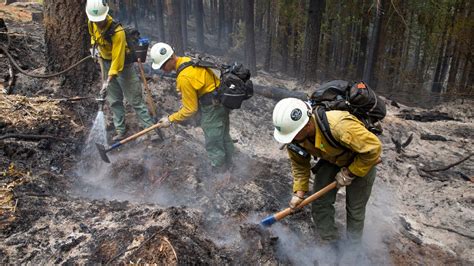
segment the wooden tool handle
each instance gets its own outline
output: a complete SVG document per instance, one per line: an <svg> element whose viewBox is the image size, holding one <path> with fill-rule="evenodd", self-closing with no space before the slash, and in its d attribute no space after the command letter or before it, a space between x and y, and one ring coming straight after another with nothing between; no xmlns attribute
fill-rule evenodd
<svg viewBox="0 0 474 266"><path fill-rule="evenodd" d="M107 79L105 75L105 69L103 60L100 56L98 59L98 62L100 67L101 75L101 79L103 85Z"/></svg>
<svg viewBox="0 0 474 266"><path fill-rule="evenodd" d="M152 97L151 91L149 87L148 86L145 75L142 63L139 57L138 59L138 64L140 72L141 77L143 81L145 89L147 95L146 100L148 107L149 111L154 119L155 117L156 119L156 107Z"/></svg>
<svg viewBox="0 0 474 266"><path fill-rule="evenodd" d="M308 197L299 204L295 209L299 209L305 206L324 195L325 194L329 191L337 187L337 182L335 181L328 185L317 192ZM277 221L282 219L292 213L292 208L288 208L284 210L279 212L274 215Z"/></svg>
<svg viewBox="0 0 474 266"><path fill-rule="evenodd" d="M120 141L120 144L124 144L143 135L147 133L152 130L162 127L162 124L160 123L158 123L141 131L135 134Z"/></svg>

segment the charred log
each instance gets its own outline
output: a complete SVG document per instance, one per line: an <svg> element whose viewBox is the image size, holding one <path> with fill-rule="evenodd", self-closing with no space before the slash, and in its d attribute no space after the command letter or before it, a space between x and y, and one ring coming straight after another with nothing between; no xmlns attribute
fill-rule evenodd
<svg viewBox="0 0 474 266"><path fill-rule="evenodd" d="M391 106L393 106L397 108L400 108L399 104L394 100L391 101Z"/></svg>
<svg viewBox="0 0 474 266"><path fill-rule="evenodd" d="M470 177L463 173L459 171L455 172L458 173L463 180L473 182L474 184L474 176Z"/></svg>
<svg viewBox="0 0 474 266"><path fill-rule="evenodd" d="M421 122L425 122L446 121L455 121L458 120L454 118L448 114L443 112L435 111L425 111L417 112L413 110L401 110L400 114L395 115L398 117L407 120L413 120Z"/></svg>
<svg viewBox="0 0 474 266"><path fill-rule="evenodd" d="M11 138L13 138L21 140L31 141L35 141L43 139L50 139L66 141L69 139L53 136L47 135L39 135L19 134L6 134L0 136L0 140Z"/></svg>
<svg viewBox="0 0 474 266"><path fill-rule="evenodd" d="M290 97L297 98L303 100L307 100L307 94L303 92L291 91L287 89L283 88L273 87L254 85L254 92L257 94L270 98L277 100Z"/></svg>
<svg viewBox="0 0 474 266"><path fill-rule="evenodd" d="M422 133L421 136L421 140L438 141L446 141L448 140L444 137L440 135L430 134L426 134Z"/></svg>

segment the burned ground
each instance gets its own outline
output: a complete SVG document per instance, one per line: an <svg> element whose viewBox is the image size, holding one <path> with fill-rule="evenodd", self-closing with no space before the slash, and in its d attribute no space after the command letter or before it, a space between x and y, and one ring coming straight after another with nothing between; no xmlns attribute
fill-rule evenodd
<svg viewBox="0 0 474 266"><path fill-rule="evenodd" d="M21 133L53 136L58 139L29 140L9 138L0 140L2 202L0 258L2 264L35 263L48 264L93 263L228 264L327 264L334 260L333 251L316 237L308 208L267 229L258 226L258 222L268 215L286 207L291 194L290 166L285 153L272 138L271 112L276 101L256 95L231 115L231 135L236 141L237 150L233 170L228 174L212 174L203 145L204 141L202 130L190 123L163 130L166 139L156 142L145 140L133 142L109 153L112 164L101 163L99 156L84 158L85 141L96 112L95 102L88 100L79 102L51 101L46 98L61 98L59 80L53 80L41 84L34 95L22 89L14 91L15 95L0 95L0 135ZM472 102L446 104L433 110L457 119L426 122L407 120L396 115L412 111L425 114L432 111L403 106L399 109L391 106L384 122L383 159L368 207L362 264L472 264L474 260L472 253L474 184L463 179L460 174L470 177L474 174L472 159L445 171L429 173L422 170L438 168L455 162L472 153L474 121ZM161 115L179 109L179 99L171 79L155 77L151 87ZM345 222L344 193L341 189L337 202L337 224L343 236ZM391 139L403 142L413 133L413 141L398 154ZM130 107L127 122L131 133L140 129ZM429 141L420 139L423 132L447 137L447 141ZM272 76L263 73L256 81L266 85L272 85ZM340 264L354 262L341 255Z"/></svg>

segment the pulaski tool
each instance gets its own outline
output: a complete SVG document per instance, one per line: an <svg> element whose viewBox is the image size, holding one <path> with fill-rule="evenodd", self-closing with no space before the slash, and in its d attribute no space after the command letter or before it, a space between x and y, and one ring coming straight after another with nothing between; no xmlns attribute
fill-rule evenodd
<svg viewBox="0 0 474 266"><path fill-rule="evenodd" d="M332 189L336 188L336 181L334 181L319 191L313 194L301 202L296 208L296 209L300 209L322 196ZM286 209L265 218L266 219L261 220L260 224L267 227L282 219L291 214L294 210L290 208L286 208Z"/></svg>
<svg viewBox="0 0 474 266"><path fill-rule="evenodd" d="M159 128L162 127L162 123L158 123L141 131L118 142L110 146L110 148L106 149L104 145L99 143L95 143L100 155L101 159L108 163L110 163L110 161L107 155L107 153L134 139L135 139L151 131Z"/></svg>

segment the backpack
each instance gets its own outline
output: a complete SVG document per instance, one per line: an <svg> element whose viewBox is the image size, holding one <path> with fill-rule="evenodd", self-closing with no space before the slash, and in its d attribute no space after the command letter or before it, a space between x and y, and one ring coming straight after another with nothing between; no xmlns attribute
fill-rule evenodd
<svg viewBox="0 0 474 266"><path fill-rule="evenodd" d="M116 30L118 26L122 26L122 28L125 33L127 46L129 50L125 57L125 64L129 64L131 63L138 62L138 58L142 62L146 62L146 57L149 44L149 40L145 38L140 38L140 32L135 28L130 26L124 27L119 21L113 20L110 26L102 35L107 42L112 43L112 36L117 32L121 30ZM92 27L90 20L89 22L89 27Z"/></svg>
<svg viewBox="0 0 474 266"><path fill-rule="evenodd" d="M333 147L342 147L334 138L331 133L328 121L326 115L326 111L335 110L341 110L348 111L359 119L365 126L368 130L379 136L383 131L379 122L386 116L386 109L385 102L377 96L375 92L363 81L355 82L351 82L340 80L335 80L323 84L311 95L309 100L315 114L318 125L326 138Z"/></svg>
<svg viewBox="0 0 474 266"><path fill-rule="evenodd" d="M215 98L224 106L230 109L239 109L243 101L253 97L253 84L250 79L251 75L249 69L245 68L242 64L235 62L231 65L223 65L219 66L214 63L199 59L195 59L181 64L177 70L176 76L178 77L181 72L186 68L191 66L194 67L201 67L209 69L214 75L220 79L220 85L214 93Z"/></svg>

